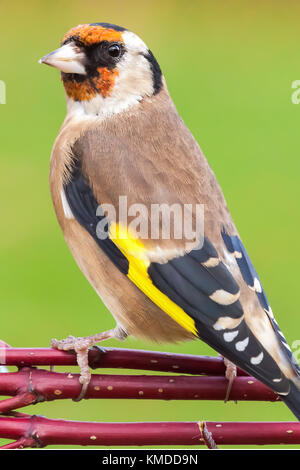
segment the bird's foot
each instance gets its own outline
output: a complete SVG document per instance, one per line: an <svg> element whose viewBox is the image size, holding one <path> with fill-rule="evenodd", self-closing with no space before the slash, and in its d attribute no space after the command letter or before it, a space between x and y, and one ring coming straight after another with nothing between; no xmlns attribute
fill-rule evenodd
<svg viewBox="0 0 300 470"><path fill-rule="evenodd" d="M88 351L90 347L101 341L112 338L121 339L125 339L127 335L121 328L117 327L115 329L109 330L92 336L82 337L77 337L69 336L62 340L52 339L51 343L51 347L57 349L65 351L74 350L76 353L77 359L77 363L80 369L80 376L79 381L82 386L81 392L78 397L73 400L76 401L80 401L85 396L91 377L88 361Z"/></svg>
<svg viewBox="0 0 300 470"><path fill-rule="evenodd" d="M237 375L237 367L230 361L224 357L223 356L224 364L226 369L225 374L226 379L228 380L228 384L226 394L224 401L225 403L229 400L230 394L232 387L232 385ZM235 403L237 403L236 400Z"/></svg>

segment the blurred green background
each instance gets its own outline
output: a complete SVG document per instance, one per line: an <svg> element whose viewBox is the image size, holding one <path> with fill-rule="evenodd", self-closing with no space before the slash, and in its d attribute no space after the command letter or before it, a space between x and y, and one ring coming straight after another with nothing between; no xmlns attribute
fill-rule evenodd
<svg viewBox="0 0 300 470"><path fill-rule="evenodd" d="M0 77L7 85L7 105L0 105L1 165L0 297L1 319L0 338L15 347L47 347L52 337L88 335L113 327L114 321L75 263L64 240L54 214L48 186L49 159L51 148L65 114L64 91L57 71L37 64L39 58L56 48L65 32L79 23L110 22L127 27L142 37L155 54L166 77L170 92L181 115L199 142L219 180L237 226L258 271L277 318L290 343L300 338L300 300L298 267L300 259L298 240L300 228L299 207L299 139L300 105L291 104L292 82L300 78L299 26L300 2L249 1L127 1L101 2L89 0L81 1L6 1L0 0L1 16L0 41L1 46ZM31 407L28 412L64 419L104 421L182 420L273 421L296 419L283 404L202 402L116 401L84 401L77 403L63 400ZM179 345L156 345L128 339L123 345L128 347L201 354L216 354L202 343L196 342ZM104 345L121 346L117 341L108 341Z"/></svg>

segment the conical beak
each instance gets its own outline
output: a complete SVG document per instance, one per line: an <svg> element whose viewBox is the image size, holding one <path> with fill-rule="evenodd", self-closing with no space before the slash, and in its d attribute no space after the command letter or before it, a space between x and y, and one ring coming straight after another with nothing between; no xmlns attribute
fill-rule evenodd
<svg viewBox="0 0 300 470"><path fill-rule="evenodd" d="M46 64L50 66L54 67L63 72L68 73L72 73L77 74L86 75L86 70L84 65L85 61L85 56L84 52L80 51L74 43L71 42L64 45L60 48L50 53L39 60L39 63Z"/></svg>

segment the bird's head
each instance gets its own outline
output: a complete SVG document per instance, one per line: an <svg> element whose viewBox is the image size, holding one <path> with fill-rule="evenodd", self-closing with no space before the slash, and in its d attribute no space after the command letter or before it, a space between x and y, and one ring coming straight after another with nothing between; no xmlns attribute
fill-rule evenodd
<svg viewBox="0 0 300 470"><path fill-rule="evenodd" d="M137 35L121 27L105 23L82 24L71 29L62 40L61 47L42 58L39 62L55 67L61 71L69 107L88 114L92 113L96 114L115 113L127 108L136 102L140 101L145 97L157 94L163 85L162 73L158 64L152 53Z"/></svg>

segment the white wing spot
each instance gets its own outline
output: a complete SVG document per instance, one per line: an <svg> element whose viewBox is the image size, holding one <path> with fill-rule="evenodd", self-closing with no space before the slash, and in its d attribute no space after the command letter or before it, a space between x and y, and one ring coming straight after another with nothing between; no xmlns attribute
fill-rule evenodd
<svg viewBox="0 0 300 470"><path fill-rule="evenodd" d="M262 351L258 356L254 357L250 357L252 358L250 360L251 364L256 365L260 364L262 362L264 355Z"/></svg>
<svg viewBox="0 0 300 470"><path fill-rule="evenodd" d="M224 330L225 328L225 326L224 326L217 321L213 326L216 331Z"/></svg>
<svg viewBox="0 0 300 470"><path fill-rule="evenodd" d="M256 278L255 277L254 283L254 287L256 292L261 293L262 291L262 287L260 281Z"/></svg>
<svg viewBox="0 0 300 470"><path fill-rule="evenodd" d="M235 332L228 332L224 333L223 337L226 342L230 342L234 340L233 339L237 336L239 332L237 331L233 331Z"/></svg>
<svg viewBox="0 0 300 470"><path fill-rule="evenodd" d="M69 219L73 219L74 217L70 207L66 198L66 197L65 193L63 189L61 189L61 199L64 212L66 218Z"/></svg>
<svg viewBox="0 0 300 470"><path fill-rule="evenodd" d="M205 267L214 267L218 265L220 261L219 258L213 257L210 258L206 261L202 263L201 264Z"/></svg>
<svg viewBox="0 0 300 470"><path fill-rule="evenodd" d="M235 346L238 351L244 351L246 348L249 342L249 337L246 337L244 340L237 342Z"/></svg>
<svg viewBox="0 0 300 470"><path fill-rule="evenodd" d="M254 291L258 293L261 293L262 291L262 287L259 280L255 277L254 280L253 286L250 286L249 284L249 288Z"/></svg>
<svg viewBox="0 0 300 470"><path fill-rule="evenodd" d="M217 303L221 305L229 305L237 301L240 295L240 291L236 294L232 294L222 289L219 289L209 296L210 299Z"/></svg>

